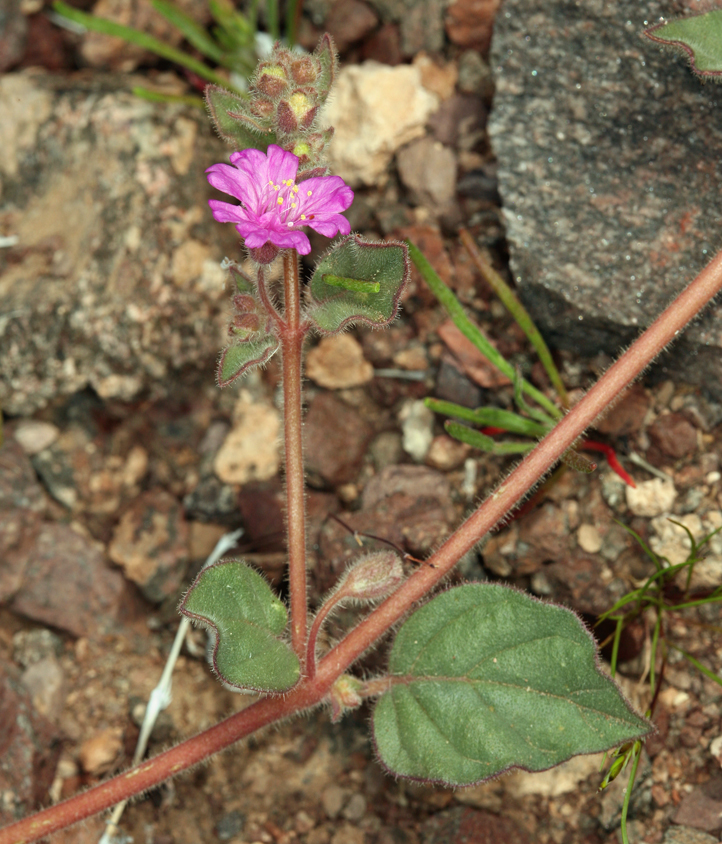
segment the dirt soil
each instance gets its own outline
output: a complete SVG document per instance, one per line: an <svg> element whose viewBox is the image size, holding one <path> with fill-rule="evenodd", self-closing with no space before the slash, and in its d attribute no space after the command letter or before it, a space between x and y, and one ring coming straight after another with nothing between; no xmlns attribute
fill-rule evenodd
<svg viewBox="0 0 722 844"><path fill-rule="evenodd" d="M277 363L232 392L216 390L207 361L180 377L171 400L105 401L90 391L57 400L31 418L8 418L0 458L0 499L12 517L0 530L8 562L35 548L19 594L6 581L15 569L0 563L0 593L15 596L0 611L0 816L4 822L66 797L129 766L146 702L160 675L178 625L177 601L222 533L241 526L245 531L237 549L284 591L282 483L277 467ZM386 775L375 761L365 707L333 726L324 709L262 733L130 804L121 823L122 840L155 844L256 844L439 844L443 842L593 844L621 841L619 824L625 776L600 795L600 757L582 757L542 775L516 773L474 788L455 790L410 784ZM506 458L482 455L450 439L419 402L429 394L473 407L488 403L512 409L513 389L460 341L419 277L414 277L400 318L388 332L353 331L342 344L313 349L306 392L312 601L317 602L356 551L355 538L331 514L358 530L391 539L415 557L424 557L512 465ZM542 499L465 558L453 579L504 581L575 609L591 627L603 611L650 575L652 563L625 524L662 555L684 554L684 534L665 521L670 514L698 537L722 525L722 410L699 392L659 377L635 386L599 426L593 437L612 446L642 492L636 499L601 456L594 474L567 473ZM440 79L455 79L458 104L444 116L462 187L454 215L437 218L394 172L384 188L359 191L356 227L383 236L409 237L418 243L500 350L543 390L552 391L520 332L474 269L453 230L465 224L502 273L507 271L502 219L484 121L492 97L487 64L488 38L464 23L467 7L490 24L496 4L457 1L429 61ZM668 613L665 633L672 644L654 716L659 732L646 743L631 804L631 842L717 842L722 832L722 688L685 661L683 650L717 673L722 655L719 605ZM173 700L152 733L150 755L247 706L252 698L223 690L205 664L205 633L192 632L173 675ZM312 45L326 14L348 64L370 57L393 64L411 59L412 25L359 0L307 4L302 39ZM29 32L8 72L36 64L69 75L82 62L80 37L53 28L39 2L23 12ZM648 673L654 616L640 617L622 637L619 682L641 711L650 704ZM271 433L254 446L254 462L271 468L234 481L243 451L224 451L229 433L238 428L252 406L261 408L255 427ZM574 401L611 362L602 355L584 362L559 352L557 362ZM706 593L720 584L722 544L712 542L694 587ZM97 817L57 836L58 842L98 842L105 825ZM328 386L340 360L348 367L347 382ZM353 614L337 617L327 637L339 636ZM366 657L366 669L383 664L383 650ZM608 639L609 627L593 628L600 641ZM478 71L475 83L464 82L472 64Z"/></svg>

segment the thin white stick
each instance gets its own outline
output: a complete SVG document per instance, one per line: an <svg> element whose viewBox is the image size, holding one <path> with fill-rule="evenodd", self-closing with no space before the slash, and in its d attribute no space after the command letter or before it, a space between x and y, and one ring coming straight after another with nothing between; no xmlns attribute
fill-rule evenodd
<svg viewBox="0 0 722 844"><path fill-rule="evenodd" d="M172 674L190 625L189 618L183 617L181 621L159 682L150 695L133 758L132 765L136 766L143 759L151 733L159 715L169 704L172 698ZM98 844L125 844L132 839L122 836L116 837L119 831L118 825L128 801L123 801L115 807ZM204 564L202 570L217 562L226 552L233 548L243 533L243 528L221 536L213 551Z"/></svg>

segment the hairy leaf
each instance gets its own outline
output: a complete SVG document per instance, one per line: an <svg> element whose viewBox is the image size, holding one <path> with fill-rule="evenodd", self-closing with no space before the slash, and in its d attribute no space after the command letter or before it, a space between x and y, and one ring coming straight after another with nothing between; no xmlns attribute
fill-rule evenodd
<svg viewBox="0 0 722 844"><path fill-rule="evenodd" d="M540 772L577 754L601 752L651 732L651 724L632 710L613 681L599 670L593 638L570 610L542 603L518 591L492 584L470 584L443 592L411 616L398 633L390 655L390 689L378 701L373 716L373 735L382 762L393 773L411 778L457 785L470 785L515 767Z"/></svg>
<svg viewBox="0 0 722 844"><path fill-rule="evenodd" d="M286 609L260 574L241 561L227 560L202 569L180 606L180 611L186 616L211 628L216 635L212 664L220 679L235 688L269 692L283 692L295 685L300 676L299 660L286 642L279 638L285 629L287 621Z"/></svg>
<svg viewBox="0 0 722 844"><path fill-rule="evenodd" d="M410 271L406 245L400 243L388 242L367 242L353 234L332 247L320 261L309 284L311 300L307 316L321 333L334 334L357 322L364 322L376 327L388 325L396 316L399 300Z"/></svg>
<svg viewBox="0 0 722 844"><path fill-rule="evenodd" d="M652 40L685 53L689 58L692 70L701 77L722 80L722 8L697 15L656 25L644 30L644 34Z"/></svg>
<svg viewBox="0 0 722 844"><path fill-rule="evenodd" d="M255 366L265 364L277 350L279 346L278 341L272 337L266 336L257 340L253 340L231 345L223 350L219 359L217 371L217 382L220 387L228 386Z"/></svg>
<svg viewBox="0 0 722 844"><path fill-rule="evenodd" d="M238 150L254 148L266 151L269 144L275 143L275 136L266 124L248 112L244 98L217 85L208 85L205 90L205 96L212 122L221 138Z"/></svg>

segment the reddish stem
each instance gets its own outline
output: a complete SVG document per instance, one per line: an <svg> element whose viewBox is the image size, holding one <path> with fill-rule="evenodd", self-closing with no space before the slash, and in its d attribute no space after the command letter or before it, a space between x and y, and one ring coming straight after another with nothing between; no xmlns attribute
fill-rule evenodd
<svg viewBox="0 0 722 844"><path fill-rule="evenodd" d="M428 561L433 564L419 568L401 587L366 618L320 661L314 680L306 678L284 696L264 698L208 730L125 773L63 802L0 830L0 844L18 844L38 839L127 799L194 765L260 728L322 701L337 678L369 647L405 615L416 601L423 597L446 576L460 558L478 542L537 482L620 392L625 389L698 312L722 289L722 256L721 252L533 451L528 454L513 472L480 507L442 546ZM297 428L300 435L300 366L298 388L299 423Z"/></svg>
<svg viewBox="0 0 722 844"><path fill-rule="evenodd" d="M284 279L284 319L280 327L283 373L285 462L287 514L287 547L289 559L289 586L291 617L291 639L293 648L303 666L308 632L307 623L306 540L302 430L302 349L306 330L300 319L300 287L298 265L298 256L295 250L288 250L283 257Z"/></svg>

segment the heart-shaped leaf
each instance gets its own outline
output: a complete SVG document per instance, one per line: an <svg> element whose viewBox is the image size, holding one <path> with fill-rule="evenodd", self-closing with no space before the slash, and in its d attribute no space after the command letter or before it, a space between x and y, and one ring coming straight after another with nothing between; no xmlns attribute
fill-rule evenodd
<svg viewBox="0 0 722 844"><path fill-rule="evenodd" d="M669 47L675 48L688 56L693 71L701 77L722 80L722 8L701 14L653 26L645 30L643 34L652 40Z"/></svg>
<svg viewBox="0 0 722 844"><path fill-rule="evenodd" d="M471 584L445 591L412 615L399 631L390 654L390 688L378 701L373 714L373 735L382 763L393 773L411 778L462 786L476 783L515 767L531 771L545 770L575 755L603 751L651 732L651 724L632 710L611 678L600 672L594 640L575 615L565 608L542 603L520 592L499 585Z"/></svg>
<svg viewBox="0 0 722 844"><path fill-rule="evenodd" d="M376 327L388 325L396 316L400 297L410 273L407 247L403 243L387 242L367 242L353 234L333 246L320 261L309 284L311 301L307 315L316 328L323 334L334 334L357 322L364 322Z"/></svg>
<svg viewBox="0 0 722 844"><path fill-rule="evenodd" d="M217 368L217 382L220 387L228 386L255 366L266 363L278 349L279 345L275 338L266 336L258 340L247 341L229 346L222 351Z"/></svg>
<svg viewBox="0 0 722 844"><path fill-rule="evenodd" d="M286 642L279 638L286 628L287 616L285 606L276 596L260 574L240 560L224 560L202 570L189 590L180 606L180 613L214 630L216 638L211 664L222 681L235 688L266 692L283 692L295 685L300 677L299 660Z"/></svg>

